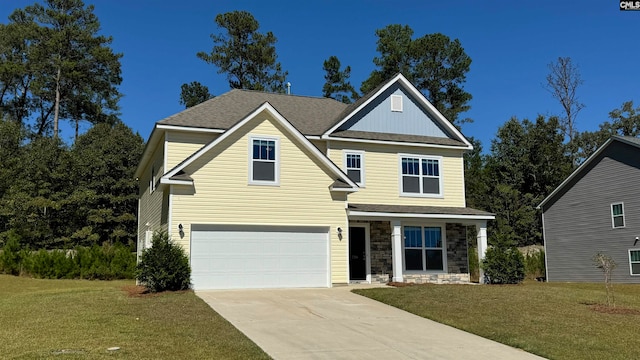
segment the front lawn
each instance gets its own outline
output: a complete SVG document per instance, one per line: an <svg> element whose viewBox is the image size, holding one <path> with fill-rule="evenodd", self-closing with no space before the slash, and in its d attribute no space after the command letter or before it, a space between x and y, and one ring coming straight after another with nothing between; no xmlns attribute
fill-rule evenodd
<svg viewBox="0 0 640 360"><path fill-rule="evenodd" d="M527 282L520 285L509 285L505 286L491 285L476 286L470 285L423 285L398 288L382 288L354 290L354 292L433 320L551 359L640 359L640 285L614 285L617 307L615 311L601 312L608 309L597 305L606 302L605 284L576 284Z"/></svg>
<svg viewBox="0 0 640 360"><path fill-rule="evenodd" d="M132 290L134 283L129 281L44 280L0 275L0 357L16 359L43 359L47 358L80 359L122 358L133 359L269 359L268 355L209 307L191 291L138 296L131 296L124 289ZM107 351L116 346L119 350Z"/></svg>

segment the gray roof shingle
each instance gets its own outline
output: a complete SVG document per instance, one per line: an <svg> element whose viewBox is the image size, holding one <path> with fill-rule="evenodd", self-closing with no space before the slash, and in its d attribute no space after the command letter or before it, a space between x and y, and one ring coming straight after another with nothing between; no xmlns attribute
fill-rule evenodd
<svg viewBox="0 0 640 360"><path fill-rule="evenodd" d="M242 119L264 103L268 102L295 127L305 135L320 135L331 126L348 105L329 98L311 97L271 93L256 91L233 89L233 90L159 121L158 124L203 128L219 129L226 130Z"/></svg>
<svg viewBox="0 0 640 360"><path fill-rule="evenodd" d="M347 208L351 211L372 212L391 213L414 214L430 214L453 215L464 215L487 216L495 216L492 213L467 207L450 207L428 206L415 206L395 205L373 204L349 204Z"/></svg>

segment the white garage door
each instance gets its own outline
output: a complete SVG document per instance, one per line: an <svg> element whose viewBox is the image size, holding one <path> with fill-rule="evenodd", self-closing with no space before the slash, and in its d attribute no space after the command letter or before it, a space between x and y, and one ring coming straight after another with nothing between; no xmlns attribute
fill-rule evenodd
<svg viewBox="0 0 640 360"><path fill-rule="evenodd" d="M217 226L193 225L191 235L191 248L190 252L193 288L197 290L208 289L258 288L329 287L328 228L293 227Z"/></svg>

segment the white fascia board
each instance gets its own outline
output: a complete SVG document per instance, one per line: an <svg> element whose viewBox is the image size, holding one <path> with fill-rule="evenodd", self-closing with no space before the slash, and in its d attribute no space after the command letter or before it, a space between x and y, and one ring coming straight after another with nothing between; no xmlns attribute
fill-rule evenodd
<svg viewBox="0 0 640 360"><path fill-rule="evenodd" d="M620 140L614 137L611 137L601 146L575 170L539 204L535 209L542 209L545 204L559 192L563 189L566 184L567 184L580 173L582 172L582 170L604 151L604 149L615 139Z"/></svg>
<svg viewBox="0 0 640 360"><path fill-rule="evenodd" d="M160 129L180 131L194 132L209 133L222 133L226 131L222 129L204 128L192 127L173 125L166 125L158 124L160 125L156 125L156 128Z"/></svg>
<svg viewBox="0 0 640 360"><path fill-rule="evenodd" d="M494 220L496 215L469 215L447 214L426 214L404 213L371 212L359 211L348 211L349 216L359 217L394 218L418 218L441 219L449 219L472 220Z"/></svg>
<svg viewBox="0 0 640 360"><path fill-rule="evenodd" d="M469 145L464 147L448 145L431 144L410 142L387 141L379 140L375 140L352 138L332 137L329 135L325 136L324 134L321 140L335 141L365 143L402 146L421 147L436 148L447 149L464 150L468 151L473 150L473 146Z"/></svg>
<svg viewBox="0 0 640 360"><path fill-rule="evenodd" d="M141 177L143 171L145 166L151 157L153 152L156 147L157 142L164 138L164 131L159 131L156 124L153 129L146 144L144 149L143 154L134 174L134 177L137 178Z"/></svg>
<svg viewBox="0 0 640 360"><path fill-rule="evenodd" d="M397 76L389 81L371 97L339 122L323 134L323 137L328 136L357 113L379 96L392 85L397 82L399 82L423 105L440 121L442 125L452 132L455 136L471 149L473 149L472 144L458 131L456 127L441 114L426 98L418 89L401 74L398 74Z"/></svg>
<svg viewBox="0 0 640 360"><path fill-rule="evenodd" d="M337 176L342 180L348 184L355 190L359 187L331 161L323 154L298 130L288 121L269 103L265 102L259 107L229 129L213 141L203 147L169 172L164 175L163 178L169 179L199 158L201 156L206 153L218 144L226 139L244 125L255 118L261 112L266 111L270 113L273 117L281 125L288 130L290 134L303 144L303 146L313 154Z"/></svg>
<svg viewBox="0 0 640 360"><path fill-rule="evenodd" d="M168 179L163 177L160 179L160 183L162 184L177 185L193 185L193 181L187 180L182 180Z"/></svg>
<svg viewBox="0 0 640 360"><path fill-rule="evenodd" d="M331 186L330 191L342 192L346 192L353 193L351 192L356 192L359 190L356 188L336 188L332 187Z"/></svg>

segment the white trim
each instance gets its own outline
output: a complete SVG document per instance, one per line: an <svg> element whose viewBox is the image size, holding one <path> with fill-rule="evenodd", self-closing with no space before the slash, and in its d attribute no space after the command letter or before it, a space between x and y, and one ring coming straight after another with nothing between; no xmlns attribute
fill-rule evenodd
<svg viewBox="0 0 640 360"><path fill-rule="evenodd" d="M191 127L175 125L166 125L156 124L156 128L160 129L171 130L191 132L215 133L222 133L226 131L222 129L201 128L195 127Z"/></svg>
<svg viewBox="0 0 640 360"><path fill-rule="evenodd" d="M392 244L392 281L397 282L403 282L404 261L403 248L402 224L399 220L395 219L390 222L392 232L392 236L391 240Z"/></svg>
<svg viewBox="0 0 640 360"><path fill-rule="evenodd" d="M626 226L626 219L625 215L624 202L616 202L610 204L611 219L612 225L612 229L618 229L625 228ZM615 226L615 223L613 209L614 205L621 205L622 207L622 213L623 225L621 226ZM616 215L619 216L621 215Z"/></svg>
<svg viewBox="0 0 640 360"><path fill-rule="evenodd" d="M450 219L473 220L494 220L496 216L492 215L469 215L447 214L425 214L403 213L372 212L358 211L348 210L349 217L362 217L364 218L369 217L404 218L420 218L443 219Z"/></svg>
<svg viewBox="0 0 640 360"><path fill-rule="evenodd" d="M356 138L349 138L333 137L329 135L323 135L321 139L326 140L348 142L365 143L387 145L409 146L412 147L422 147L431 148L448 149L463 150L468 151L473 150L473 147L469 145L464 147L448 145L430 144L410 142L393 141L375 140L364 139Z"/></svg>
<svg viewBox="0 0 640 360"><path fill-rule="evenodd" d="M367 187L366 186L365 161L365 151L361 150L353 150L343 149L343 168L345 173L348 177L347 159L347 155L356 155L360 156L360 182L355 183L361 188Z"/></svg>
<svg viewBox="0 0 640 360"><path fill-rule="evenodd" d="M163 171L167 171L168 153L168 141L169 143L168 136L169 138L169 133L165 131L164 135L163 154Z"/></svg>
<svg viewBox="0 0 640 360"><path fill-rule="evenodd" d="M374 100L384 92L391 86L397 82L404 86L409 93L420 103L441 123L440 125L447 129L457 137L471 149L473 148L470 142L457 130L455 126L442 115L426 98L418 89L401 74L399 74L390 80L368 99L323 134L323 136L328 136Z"/></svg>
<svg viewBox="0 0 640 360"><path fill-rule="evenodd" d="M167 232L169 236L170 240L171 239L171 235L173 230L172 225L173 216L172 218L173 207L172 203L173 199L173 185L169 185L169 187L168 192L169 190L168 199L167 229Z"/></svg>
<svg viewBox="0 0 640 360"><path fill-rule="evenodd" d="M263 111L270 113L278 123L288 130L293 137L297 140L309 151L314 155L338 177L351 186L353 191L357 191L358 185L353 182L329 159L289 122L280 114L267 101L259 107L226 131L221 135L200 149L163 176L169 178L173 176L181 170L192 163L204 154L233 134Z"/></svg>
<svg viewBox="0 0 640 360"><path fill-rule="evenodd" d="M280 181L280 136L262 135L256 135L252 134L249 136L248 147L248 184L252 185L256 185L279 186L280 184L279 179ZM260 140L273 141L275 149L274 164L274 181L262 180L253 180L253 166L254 162L253 155L253 142L256 140ZM271 162L270 160L265 162Z"/></svg>
<svg viewBox="0 0 640 360"><path fill-rule="evenodd" d="M402 239L404 239L404 230L406 226L421 227L421 249L423 264L423 269L426 268L426 254L425 250L430 249L440 249L442 256L442 270L406 270L405 251L405 243L403 240L401 244L402 250L402 268L404 274L433 274L446 273L448 272L447 255L446 228L446 223L436 222L408 222L406 223L402 223L401 229L402 235ZM441 236L441 248L436 248L431 247L429 248L425 247L424 231L424 227L436 227L440 228ZM414 250L418 248L410 248Z"/></svg>
<svg viewBox="0 0 640 360"><path fill-rule="evenodd" d="M163 177L160 181L161 184L178 185L193 185L193 181L189 180L183 180L167 179Z"/></svg>
<svg viewBox="0 0 640 360"><path fill-rule="evenodd" d="M632 249L628 249L628 257L630 272L630 276L640 276L640 273L638 273L634 274L633 271L631 257L631 253L632 251L636 251L640 252L640 248L630 248ZM633 262L636 263L640 263L640 262Z"/></svg>
<svg viewBox="0 0 640 360"><path fill-rule="evenodd" d="M398 155L398 175L399 197L404 197L438 198L444 198L443 179L443 174L442 170L443 156L423 155L400 153ZM404 158L417 158L419 161L419 173L417 176L419 179L419 193L404 192L403 185L402 160ZM422 160L438 160L438 167L439 193L435 194L423 193L423 178L426 176L422 174ZM433 176L429 177L433 179Z"/></svg>
<svg viewBox="0 0 640 360"><path fill-rule="evenodd" d="M349 237L349 244L351 244L351 236L350 227L359 227L365 229L365 271L365 281L370 284L371 282L371 254L370 247L371 249L370 240L370 223L348 223ZM349 282L352 282L351 278L350 270L350 266L347 266L349 274L348 273ZM348 248L348 258L350 261L350 245ZM363 281L361 280L353 280L353 282Z"/></svg>

